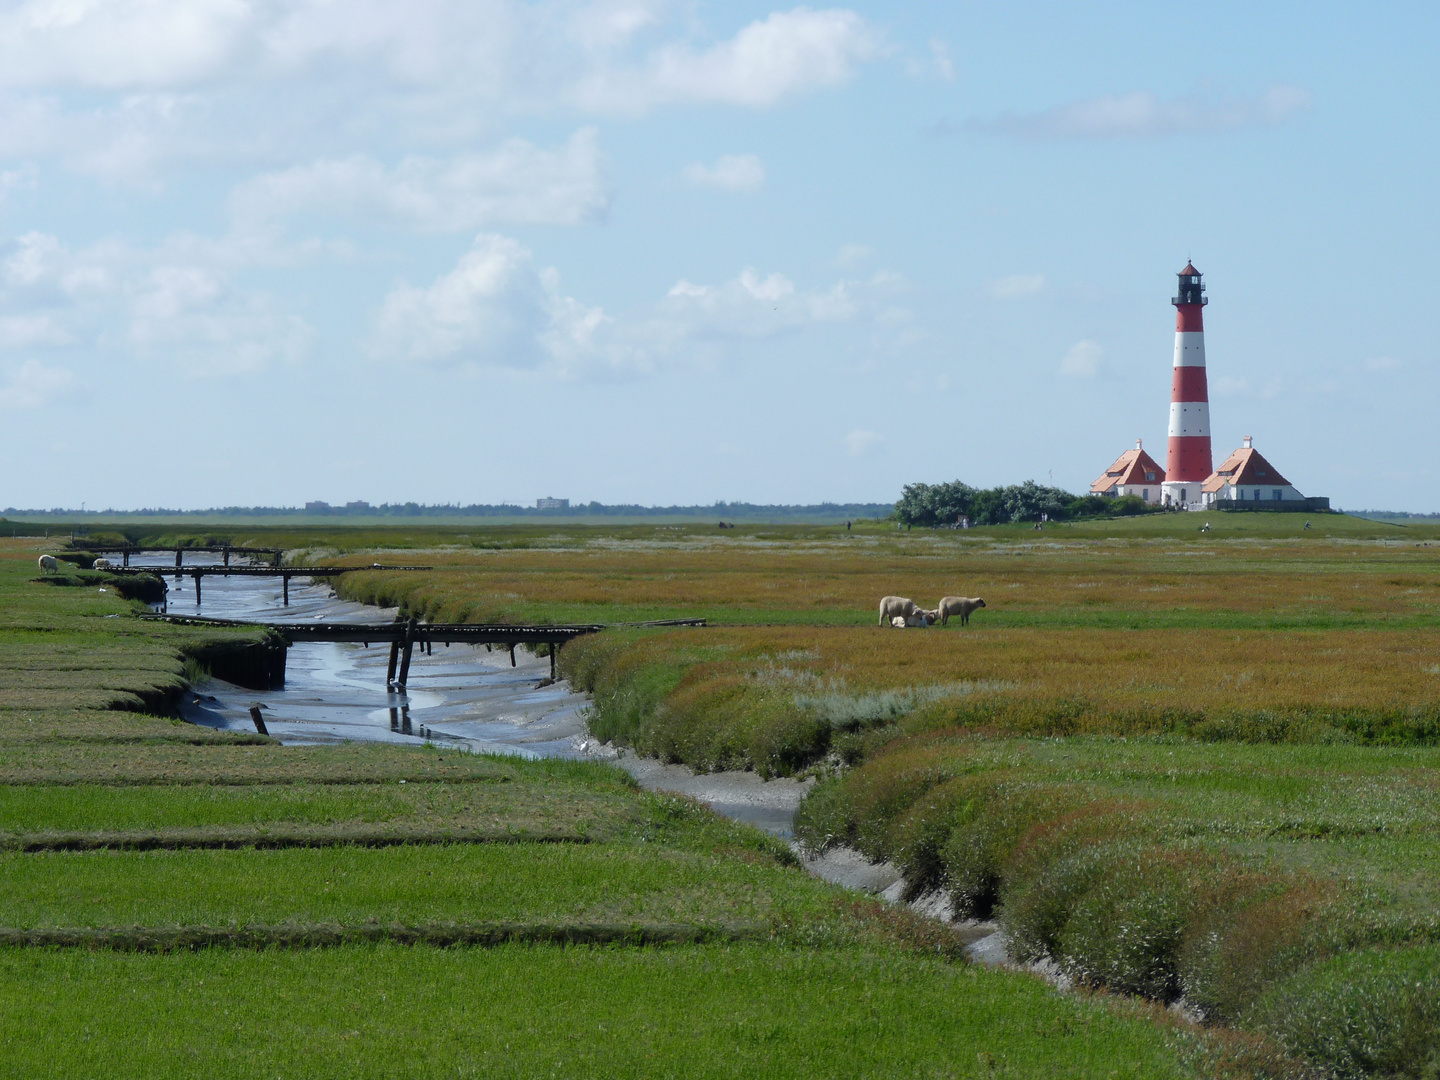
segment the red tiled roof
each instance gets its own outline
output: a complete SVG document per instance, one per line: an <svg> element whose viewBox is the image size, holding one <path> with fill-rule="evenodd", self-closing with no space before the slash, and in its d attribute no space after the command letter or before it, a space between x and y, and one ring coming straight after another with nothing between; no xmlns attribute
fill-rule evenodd
<svg viewBox="0 0 1440 1080"><path fill-rule="evenodd" d="M1202 486L1202 492L1207 493L1217 491L1229 484L1236 486L1290 486L1289 482L1255 449L1242 447L1236 450L1223 462L1216 469Z"/></svg>
<svg viewBox="0 0 1440 1080"><path fill-rule="evenodd" d="M1201 273L1194 267L1192 262L1188 261L1185 267L1179 274L1183 276L1195 276Z"/></svg>
<svg viewBox="0 0 1440 1080"><path fill-rule="evenodd" d="M1136 448L1125 452L1091 485L1091 494L1102 494L1117 486L1141 486L1161 483L1165 480L1164 470L1144 450ZM1154 479L1146 479L1146 472L1153 474Z"/></svg>

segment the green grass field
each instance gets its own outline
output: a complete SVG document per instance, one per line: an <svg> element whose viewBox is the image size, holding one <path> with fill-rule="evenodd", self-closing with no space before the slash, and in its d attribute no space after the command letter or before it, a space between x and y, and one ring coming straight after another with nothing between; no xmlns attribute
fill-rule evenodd
<svg viewBox="0 0 1440 1080"><path fill-rule="evenodd" d="M20 1076L52 1057L78 1072L195 1075L793 1075L1161 1075L1425 1077L1440 1069L1440 856L1440 525L1260 513L1163 515L1103 522L906 532L887 527L525 524L233 528L231 542L287 547L299 562L423 561L435 570L402 576L360 570L336 580L339 593L438 621L613 622L703 616L706 629L608 631L562 650L561 671L595 696L595 733L691 766L818 775L796 829L816 849L842 842L901 865L911 894L939 888L963 911L1000 920L1020 957L1051 959L1083 986L1123 993L1063 996L1024 976L979 972L959 959L960 939L936 924L813 881L776 842L592 765L511 762L379 746L285 748L259 737L195 731L140 711L168 701L210 641L200 632L137 624L102 576L68 573L66 585L34 583L34 541L0 540L0 912L0 1007L13 1017L0 1067ZM882 594L985 596L970 625L901 633L873 625ZM128 1024L137 1008L204 1014L225 1037L203 1040L188 1025ZM1147 1004L1180 997L1211 1021L1198 1033ZM150 537L171 542L216 536L178 525Z"/></svg>
<svg viewBox="0 0 1440 1080"><path fill-rule="evenodd" d="M944 927L815 880L778 841L676 797L643 793L620 771L590 763L513 760L381 745L282 747L265 737L200 730L142 710L164 706L184 685L186 662L218 640L204 632L137 622L103 577L69 574L66 585L36 581L33 544L0 539L0 1014L0 1076L737 1076L1188 1076L1229 1052L1225 1039L1200 1039L1121 1001L1062 995L1029 977L980 971L963 961L961 938Z"/></svg>
<svg viewBox="0 0 1440 1080"><path fill-rule="evenodd" d="M226 950L152 957L102 953L0 950L0 1006L7 1018L0 1075L141 1075L149 1077L686 1077L1028 1077L1183 1077L1157 1028L1085 1000L1060 998L1042 984L889 950L860 948L776 949L758 945L675 949L512 947L442 950L385 946L270 952Z"/></svg>

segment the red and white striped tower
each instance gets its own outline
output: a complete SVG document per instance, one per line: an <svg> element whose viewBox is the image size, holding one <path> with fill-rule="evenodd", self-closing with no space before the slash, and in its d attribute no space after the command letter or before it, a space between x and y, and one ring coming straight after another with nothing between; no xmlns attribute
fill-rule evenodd
<svg viewBox="0 0 1440 1080"><path fill-rule="evenodd" d="M1179 276L1178 292L1172 303L1177 309L1177 316L1165 480L1162 485L1162 499L1173 504L1198 503L1201 499L1201 486L1212 473L1212 460L1202 312L1208 301L1200 272L1188 261Z"/></svg>

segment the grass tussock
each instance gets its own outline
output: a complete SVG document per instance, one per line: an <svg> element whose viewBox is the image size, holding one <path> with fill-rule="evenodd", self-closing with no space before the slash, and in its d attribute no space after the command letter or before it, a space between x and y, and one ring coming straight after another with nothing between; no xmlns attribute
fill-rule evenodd
<svg viewBox="0 0 1440 1080"><path fill-rule="evenodd" d="M962 915L998 917L1017 960L1052 960L1079 983L1170 1001L1182 997L1214 1022L1235 1024L1278 1041L1286 1053L1341 1075L1429 1076L1415 1047L1440 1038L1433 986L1405 981L1406 957L1430 955L1439 936L1440 878L1418 871L1407 846L1440 841L1440 826L1429 800L1436 789L1434 752L1342 747L1233 747L1221 756L1214 747L1172 741L1076 739L1029 742L935 735L900 741L851 772L821 784L801 807L796 834L815 849L842 843L901 865L910 895L944 889ZM1374 967L1364 992L1331 995L1341 972L1366 963ZM1360 1047L1382 1048L1359 1065Z"/></svg>

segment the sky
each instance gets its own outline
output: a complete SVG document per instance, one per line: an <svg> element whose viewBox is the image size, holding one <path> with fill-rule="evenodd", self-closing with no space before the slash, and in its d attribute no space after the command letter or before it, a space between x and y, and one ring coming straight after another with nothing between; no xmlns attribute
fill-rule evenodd
<svg viewBox="0 0 1440 1080"><path fill-rule="evenodd" d="M326 502L529 503L541 495L610 503L893 501L907 482L1050 483L1080 492L1137 438L1164 463L1177 273L1189 258L1203 273L1215 462L1246 437L1301 491L1349 509L1440 510L1440 349L1433 331L1440 215L1440 9L1433 5L897 3L807 7L628 0L523 4L506 0L41 0L0 3L0 507L173 508Z"/></svg>

